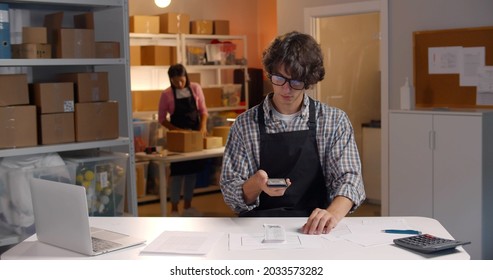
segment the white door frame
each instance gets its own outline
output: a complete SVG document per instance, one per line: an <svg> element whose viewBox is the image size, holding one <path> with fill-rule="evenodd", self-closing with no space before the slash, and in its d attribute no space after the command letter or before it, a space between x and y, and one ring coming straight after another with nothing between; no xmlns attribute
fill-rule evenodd
<svg viewBox="0 0 493 280"><path fill-rule="evenodd" d="M381 197L381 212L382 216L388 216L388 123L388 116L389 100L388 96L389 84L389 72L388 29L388 0L374 0L370 1L356 2L344 4L338 4L316 7L304 8L304 29L306 33L318 38L318 30L316 22L316 18L375 12L380 12L380 59L381 81L381 162ZM314 94L318 100L320 92L319 85L316 86Z"/></svg>

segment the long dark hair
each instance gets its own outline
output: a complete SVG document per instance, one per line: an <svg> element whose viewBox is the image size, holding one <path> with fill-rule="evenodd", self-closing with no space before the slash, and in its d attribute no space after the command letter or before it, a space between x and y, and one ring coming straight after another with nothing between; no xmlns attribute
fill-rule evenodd
<svg viewBox="0 0 493 280"><path fill-rule="evenodd" d="M175 65L171 65L168 70L168 76L171 82L171 78L184 76L186 77L186 82L185 87L187 87L187 89L190 85L190 83L188 75L185 67L181 64L173 64ZM172 88L175 89L175 86L170 82Z"/></svg>

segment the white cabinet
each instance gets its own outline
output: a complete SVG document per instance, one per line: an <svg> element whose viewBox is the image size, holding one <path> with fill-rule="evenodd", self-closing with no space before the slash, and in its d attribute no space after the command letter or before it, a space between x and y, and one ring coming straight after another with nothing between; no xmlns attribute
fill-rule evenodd
<svg viewBox="0 0 493 280"><path fill-rule="evenodd" d="M391 111L389 117L389 214L395 216L423 216L432 217L441 222L456 239L468 240L473 243L465 248L473 259L493 259L493 220L488 217L493 211L493 112L467 111Z"/></svg>
<svg viewBox="0 0 493 280"><path fill-rule="evenodd" d="M94 30L96 41L116 41L120 43L121 58L109 59L65 59L61 58L45 59L0 59L0 72L5 73L27 73L29 82L49 81L54 79L59 73L74 72L108 72L110 99L118 101L119 107L119 138L110 140L72 143L57 145L43 145L24 148L0 149L0 158L13 156L66 151L100 149L129 153L129 160L127 166L126 195L128 204L125 210L132 215L137 216L137 205L135 185L135 165L132 137L128 137L133 134L131 122L131 103L129 74L128 27L128 0L49 0L45 1L37 0L8 0L1 2L9 4L9 8L25 11L22 15L28 17L21 19L12 19L21 22L28 22L30 26L43 26L44 15L64 11L64 18L63 27L73 27L72 15L82 14L88 12L93 12L95 26Z"/></svg>
<svg viewBox="0 0 493 280"><path fill-rule="evenodd" d="M232 35L208 35L186 34L152 34L130 33L130 46L146 46L155 45L176 47L177 63L182 63L187 69L188 73L200 73L201 77L201 86L204 87L232 84L234 80L234 70L241 70L245 78L243 81L248 81L248 71L246 63L247 59L247 40L245 35L236 36ZM236 57L246 62L240 65L235 64L225 65L218 64L208 65L200 65L189 63L187 56L187 48L192 47L198 47L203 48L212 41L210 40L218 40L222 42L229 41L237 46ZM150 90L163 90L170 86L167 71L169 66L131 66L131 90L137 90L141 91ZM248 82L243 84L244 99L245 103L238 106L228 106L212 108L208 108L209 112L219 111L248 110Z"/></svg>

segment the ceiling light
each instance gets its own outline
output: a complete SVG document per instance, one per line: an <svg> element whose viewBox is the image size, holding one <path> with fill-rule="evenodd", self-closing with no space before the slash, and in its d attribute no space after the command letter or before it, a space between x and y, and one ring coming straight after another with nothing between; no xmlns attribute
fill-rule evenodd
<svg viewBox="0 0 493 280"><path fill-rule="evenodd" d="M155 4L160 8L164 8L170 5L171 1L172 0L154 0Z"/></svg>

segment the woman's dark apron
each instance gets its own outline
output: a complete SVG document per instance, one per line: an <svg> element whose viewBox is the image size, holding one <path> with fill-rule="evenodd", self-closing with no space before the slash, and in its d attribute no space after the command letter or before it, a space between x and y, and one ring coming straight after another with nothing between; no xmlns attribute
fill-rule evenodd
<svg viewBox="0 0 493 280"><path fill-rule="evenodd" d="M173 92L175 103L175 107L174 112L171 116L170 122L175 126L182 129L199 130L200 128L200 116L197 107L193 92L189 86L188 88L190 92L190 97L177 99L176 92L173 88ZM178 175L193 174L200 172L204 168L205 162L204 160L194 160L190 161L186 161L182 162L171 163L170 167L171 171L170 176Z"/></svg>
<svg viewBox="0 0 493 280"><path fill-rule="evenodd" d="M308 130L277 133L271 134L266 134L264 113L262 109L262 104L259 105L258 116L260 135L260 168L267 172L269 178L289 178L292 184L281 197L272 197L263 192L261 193L259 198L260 202L259 206L252 210L247 212L240 213L240 216L247 217L251 216L262 217L308 217L315 208L327 208L329 203L327 190L325 186L325 181L320 163L316 138L316 131L315 108L314 101L310 99Z"/></svg>

